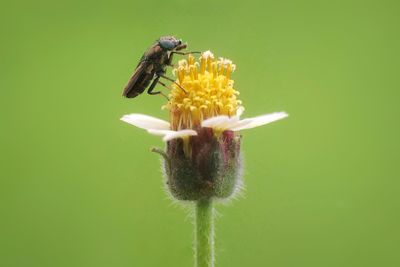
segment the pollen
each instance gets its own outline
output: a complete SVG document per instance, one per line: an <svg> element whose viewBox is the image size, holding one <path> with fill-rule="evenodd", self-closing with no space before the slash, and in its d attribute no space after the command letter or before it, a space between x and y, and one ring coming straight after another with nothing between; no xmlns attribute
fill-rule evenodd
<svg viewBox="0 0 400 267"><path fill-rule="evenodd" d="M175 83L172 84L172 89L169 96L169 102L163 107L169 110L172 130L193 129L200 126L201 121L216 116L223 115L232 116L236 114L237 109L241 106L241 102L238 98L239 92L233 88L234 81L230 77L236 66L229 60L222 58L216 60L210 51L205 51L200 57L197 62L192 55L188 55L187 59L180 60L177 67L172 71L176 78Z"/></svg>

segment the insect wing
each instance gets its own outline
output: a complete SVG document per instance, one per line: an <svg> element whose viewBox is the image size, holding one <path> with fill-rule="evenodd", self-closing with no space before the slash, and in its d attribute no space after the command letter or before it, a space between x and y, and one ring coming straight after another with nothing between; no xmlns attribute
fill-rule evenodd
<svg viewBox="0 0 400 267"><path fill-rule="evenodd" d="M128 98L133 98L137 96L142 93L145 90L146 86L144 86L147 80L151 80L153 75L151 75L147 73L146 72L149 66L150 62L146 61L141 61L135 70L132 76L125 87L122 95Z"/></svg>

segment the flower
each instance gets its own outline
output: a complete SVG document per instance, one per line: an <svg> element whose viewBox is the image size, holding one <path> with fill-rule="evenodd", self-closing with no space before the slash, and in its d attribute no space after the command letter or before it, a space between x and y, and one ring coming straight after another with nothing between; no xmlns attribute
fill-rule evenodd
<svg viewBox="0 0 400 267"><path fill-rule="evenodd" d="M230 77L236 66L229 60L221 58L216 60L211 52L207 51L200 56L200 62L196 62L193 56L189 55L187 59L180 60L178 66L174 71L177 79L169 96L169 101L163 108L169 110L170 122L140 114L131 114L123 116L120 120L146 130L151 134L162 136L167 145L166 152L161 152L165 159L164 167L167 178L167 183L173 196L182 200L197 200L213 198L227 198L237 191L241 176L240 136L237 132L264 125L284 118L289 115L284 112L277 112L247 119L240 119L244 109L241 101L236 98L240 93L233 88L234 81Z"/></svg>

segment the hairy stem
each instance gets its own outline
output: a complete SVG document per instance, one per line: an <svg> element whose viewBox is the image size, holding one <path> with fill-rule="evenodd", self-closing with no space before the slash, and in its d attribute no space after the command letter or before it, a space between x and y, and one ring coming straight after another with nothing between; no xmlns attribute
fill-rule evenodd
<svg viewBox="0 0 400 267"><path fill-rule="evenodd" d="M213 204L211 200L201 200L196 202L195 211L195 267L214 267L214 213Z"/></svg>

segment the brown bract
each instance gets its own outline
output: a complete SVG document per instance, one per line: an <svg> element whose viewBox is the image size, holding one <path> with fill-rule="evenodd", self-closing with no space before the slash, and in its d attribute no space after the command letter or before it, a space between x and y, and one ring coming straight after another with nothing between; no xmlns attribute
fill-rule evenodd
<svg viewBox="0 0 400 267"><path fill-rule="evenodd" d="M241 178L240 136L231 131L226 131L217 136L211 128L197 128L198 136L191 136L188 140L178 139L174 139L167 142L167 152L168 160L165 165L165 171L167 178L167 184L172 195L179 200L196 200L214 198L219 198L224 199L232 196L236 190Z"/></svg>

